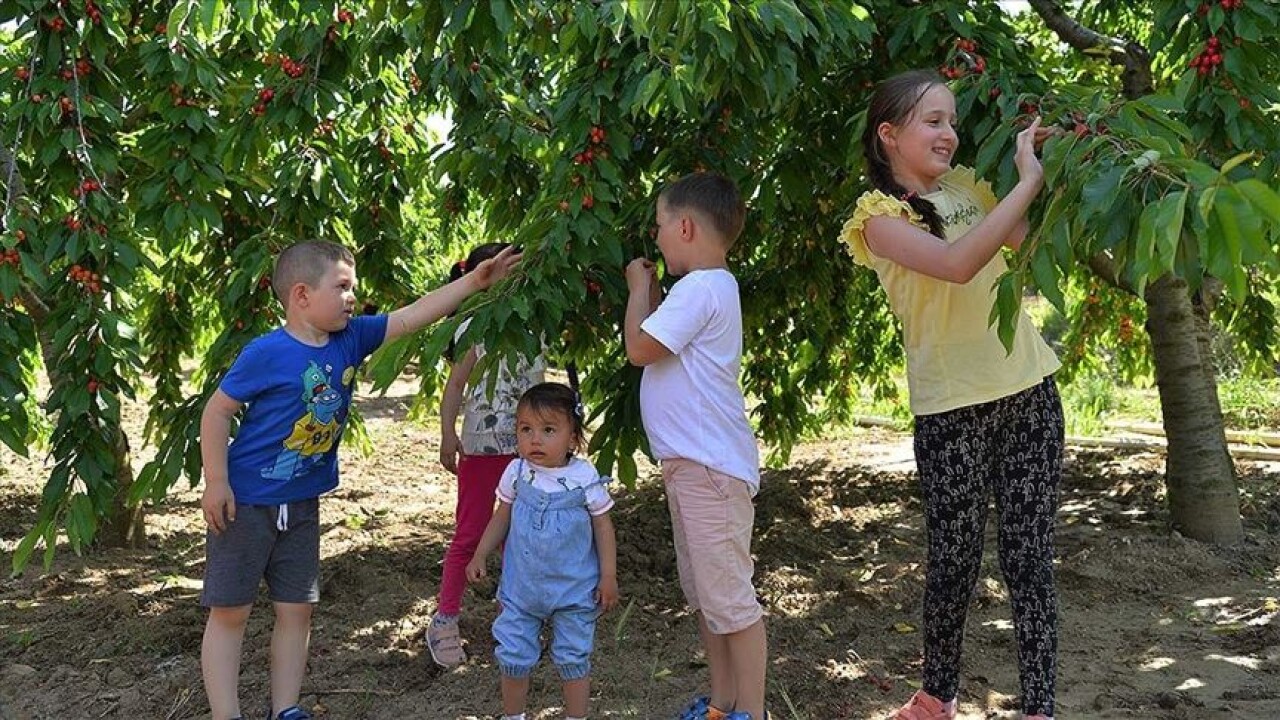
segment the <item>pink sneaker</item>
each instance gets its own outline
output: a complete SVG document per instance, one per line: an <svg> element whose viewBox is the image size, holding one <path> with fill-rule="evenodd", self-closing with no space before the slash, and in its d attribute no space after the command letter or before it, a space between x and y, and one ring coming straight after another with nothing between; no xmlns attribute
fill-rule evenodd
<svg viewBox="0 0 1280 720"><path fill-rule="evenodd" d="M463 664L466 660L466 655L461 645L458 621L455 619L450 622L437 624L434 620L429 624L427 631L427 643L429 651L434 661L442 667L453 667Z"/></svg>
<svg viewBox="0 0 1280 720"><path fill-rule="evenodd" d="M915 693L909 702L905 705L893 716L893 720L955 720L957 709L957 701L953 699L945 703L922 690Z"/></svg>

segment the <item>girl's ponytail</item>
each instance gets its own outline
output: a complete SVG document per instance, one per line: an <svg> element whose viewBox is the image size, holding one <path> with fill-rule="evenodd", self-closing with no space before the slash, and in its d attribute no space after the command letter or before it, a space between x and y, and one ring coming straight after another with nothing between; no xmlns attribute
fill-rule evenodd
<svg viewBox="0 0 1280 720"><path fill-rule="evenodd" d="M945 238L945 228L941 217L933 203L902 187L894 177L889 163L882 151L877 129L882 123L901 125L907 121L922 97L932 86L942 84L942 80L936 73L926 70L916 70L898 74L880 83L873 94L867 110L867 118L862 140L867 176L872 186L890 196L906 202L926 223L930 232L940 238Z"/></svg>

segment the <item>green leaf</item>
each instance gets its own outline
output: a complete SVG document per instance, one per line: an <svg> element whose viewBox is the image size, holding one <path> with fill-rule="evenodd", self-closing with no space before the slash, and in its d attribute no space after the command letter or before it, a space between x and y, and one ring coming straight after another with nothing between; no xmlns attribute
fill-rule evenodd
<svg viewBox="0 0 1280 720"><path fill-rule="evenodd" d="M634 114L645 110L664 80L664 73L662 68L651 70L641 83L631 107L631 112Z"/></svg>
<svg viewBox="0 0 1280 720"><path fill-rule="evenodd" d="M1247 282L1242 262L1243 249L1245 242L1238 220L1226 201L1214 205L1215 224L1221 235L1222 243L1210 243L1211 248L1215 248L1216 252L1212 252L1210 266L1217 269L1215 273L1225 282L1231 295L1236 302L1243 302L1247 289Z"/></svg>
<svg viewBox="0 0 1280 720"><path fill-rule="evenodd" d="M1104 212L1109 209L1114 201L1119 186L1126 173L1126 168L1119 166L1114 166L1092 178L1082 188L1082 205L1080 211L1080 218L1082 222L1095 215Z"/></svg>
<svg viewBox="0 0 1280 720"><path fill-rule="evenodd" d="M1234 184L1235 189L1252 203L1254 207L1268 219L1273 226L1280 227L1280 193L1259 180L1251 178Z"/></svg>
<svg viewBox="0 0 1280 720"><path fill-rule="evenodd" d="M508 0L490 0L490 11L493 17L496 27L500 34L505 35L510 32L513 22L511 10Z"/></svg>
<svg viewBox="0 0 1280 720"><path fill-rule="evenodd" d="M1252 151L1248 151L1239 154L1233 157L1223 164L1220 173L1225 176L1233 169L1254 157L1256 153Z"/></svg>
<svg viewBox="0 0 1280 720"><path fill-rule="evenodd" d="M997 295L996 302L989 315L989 323L997 324L997 334L1007 353L1011 351L1016 332L1018 319L1020 315L1020 306L1022 290L1021 274L1011 271L1003 274L997 282Z"/></svg>
<svg viewBox="0 0 1280 720"><path fill-rule="evenodd" d="M1038 289L1050 303L1064 315L1067 315L1064 298L1060 284L1060 272L1053 259L1050 247L1044 246L1037 246L1030 262L1032 272L1032 276Z"/></svg>
<svg viewBox="0 0 1280 720"><path fill-rule="evenodd" d="M1010 138L1016 130L1012 125L1004 124L997 128L982 146L978 153L975 163L975 172L978 177L987 176L1005 150L1009 143Z"/></svg>
<svg viewBox="0 0 1280 720"><path fill-rule="evenodd" d="M1155 242L1154 246L1157 275L1172 271L1176 260L1177 249L1181 241L1188 193L1179 189L1163 197L1157 204L1154 233Z"/></svg>

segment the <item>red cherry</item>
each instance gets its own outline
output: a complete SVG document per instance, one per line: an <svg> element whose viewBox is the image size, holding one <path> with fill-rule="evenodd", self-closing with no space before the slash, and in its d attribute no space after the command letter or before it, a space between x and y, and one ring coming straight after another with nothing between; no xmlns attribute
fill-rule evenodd
<svg viewBox="0 0 1280 720"><path fill-rule="evenodd" d="M581 204L584 209L591 209L594 205L594 200L593 196L588 194L582 198Z"/></svg>
<svg viewBox="0 0 1280 720"><path fill-rule="evenodd" d="M561 200L558 204L559 210L562 212L566 212L569 210L570 206L569 202L566 200Z"/></svg>
<svg viewBox="0 0 1280 720"><path fill-rule="evenodd" d="M470 72L475 73L479 71L481 67L481 65L478 61L474 61L470 63L469 68Z"/></svg>
<svg viewBox="0 0 1280 720"><path fill-rule="evenodd" d="M29 72L25 66L19 66L15 71L15 75L18 80L22 81L26 81L29 77Z"/></svg>
<svg viewBox="0 0 1280 720"><path fill-rule="evenodd" d="M88 392L92 394L96 393L99 387L99 384L97 380L91 378L86 385Z"/></svg>

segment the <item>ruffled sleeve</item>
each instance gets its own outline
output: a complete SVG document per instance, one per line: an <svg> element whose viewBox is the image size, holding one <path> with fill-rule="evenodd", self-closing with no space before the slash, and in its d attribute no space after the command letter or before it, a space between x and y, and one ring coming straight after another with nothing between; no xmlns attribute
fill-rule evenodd
<svg viewBox="0 0 1280 720"><path fill-rule="evenodd" d="M872 190L862 194L858 199L852 215L845 223L839 236L856 263L870 267L872 255L866 243L864 232L864 227L867 220L873 217L884 215L900 217L905 216L911 223L919 225L923 223L922 218L906 202L888 195L878 190Z"/></svg>
<svg viewBox="0 0 1280 720"><path fill-rule="evenodd" d="M990 212L999 201L994 194L990 183L985 180L978 179L973 169L966 166L957 166L945 175L945 183L972 194L986 212Z"/></svg>

